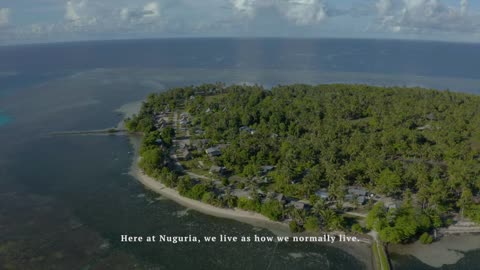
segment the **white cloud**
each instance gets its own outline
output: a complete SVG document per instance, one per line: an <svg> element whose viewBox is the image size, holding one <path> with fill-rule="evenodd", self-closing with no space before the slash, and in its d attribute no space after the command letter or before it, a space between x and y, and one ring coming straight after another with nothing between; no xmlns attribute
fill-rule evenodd
<svg viewBox="0 0 480 270"><path fill-rule="evenodd" d="M11 12L9 8L0 8L0 27L7 26L9 24L10 18L10 14Z"/></svg>
<svg viewBox="0 0 480 270"><path fill-rule="evenodd" d="M231 3L235 12L246 17L251 18L255 17L258 10L265 9L274 9L281 15L298 25L306 25L320 23L328 17L327 9L323 0L231 0Z"/></svg>
<svg viewBox="0 0 480 270"><path fill-rule="evenodd" d="M97 23L97 17L92 14L92 10L89 6L88 0L71 0L66 2L65 7L65 12L64 16L65 20L73 26L78 27L82 27L88 25L93 25Z"/></svg>
<svg viewBox="0 0 480 270"><path fill-rule="evenodd" d="M480 23L480 15L469 12L468 0L462 0L458 1L459 5L455 6L446 4L441 0L378 0L376 3L377 12L380 19L382 28L395 32L419 33L436 32L450 32L473 33L479 31Z"/></svg>
<svg viewBox="0 0 480 270"><path fill-rule="evenodd" d="M254 0L231 0L234 10L240 14L251 18L255 15L256 9L258 5L258 1Z"/></svg>
<svg viewBox="0 0 480 270"><path fill-rule="evenodd" d="M160 12L159 11L159 4L156 2L151 2L147 4L146 4L143 9L144 13L144 17L158 17Z"/></svg>
<svg viewBox="0 0 480 270"><path fill-rule="evenodd" d="M152 20L160 17L160 6L158 2L150 2L143 5L145 6L132 8L125 7L120 10L120 18L125 21L138 23L139 22L144 22L147 20Z"/></svg>
<svg viewBox="0 0 480 270"><path fill-rule="evenodd" d="M376 8L379 14L383 16L384 15L389 11L392 6L392 0L379 0L376 4Z"/></svg>
<svg viewBox="0 0 480 270"><path fill-rule="evenodd" d="M129 9L125 7L124 9L123 7L120 11L120 17L124 20L128 20L130 16L130 11Z"/></svg>
<svg viewBox="0 0 480 270"><path fill-rule="evenodd" d="M460 7L461 14L464 15L468 13L469 3L469 1L467 0L461 0Z"/></svg>
<svg viewBox="0 0 480 270"><path fill-rule="evenodd" d="M76 21L80 20L80 16L78 15L77 10L78 8L82 8L85 4L85 2L84 1L77 3L73 1L69 1L66 3L65 10L65 14L64 16L66 20L71 21Z"/></svg>
<svg viewBox="0 0 480 270"><path fill-rule="evenodd" d="M15 25L12 24L10 9L0 7L0 41L11 39L16 35L26 39L29 35L39 39L46 38L67 40L118 37L141 37L191 35L195 36L208 35L286 35L319 36L323 34L345 36L366 28L366 35L384 36L392 37L387 32L398 33L398 37L407 37L412 33L428 38L454 39L454 33L467 40L480 40L480 10L466 0L345 0L341 1L331 0L135 0L16 0L24 3L31 2L33 7L27 11L17 8L14 3L10 8L23 13L15 17ZM328 26L323 23L332 18ZM37 16L33 16L35 12L43 12Z"/></svg>
<svg viewBox="0 0 480 270"><path fill-rule="evenodd" d="M319 23L323 21L328 18L326 5L320 0L289 0L286 4L280 5L286 17L293 22L298 25L306 25Z"/></svg>

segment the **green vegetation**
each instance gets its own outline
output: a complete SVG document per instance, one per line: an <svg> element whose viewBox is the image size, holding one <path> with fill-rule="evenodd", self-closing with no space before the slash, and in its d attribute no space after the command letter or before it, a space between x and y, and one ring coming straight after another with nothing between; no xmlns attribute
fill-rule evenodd
<svg viewBox="0 0 480 270"><path fill-rule="evenodd" d="M387 210L382 203L376 204L368 214L366 220L367 229L372 229L378 232L381 240L387 243L403 243L407 242L420 233L426 232L432 228L432 221L434 218L427 215L427 213L413 207L409 201L407 201L399 208L392 208Z"/></svg>
<svg viewBox="0 0 480 270"><path fill-rule="evenodd" d="M466 212L466 216L475 222L480 224L480 205L474 205L469 207Z"/></svg>
<svg viewBox="0 0 480 270"><path fill-rule="evenodd" d="M238 207L241 209L250 211L254 211L259 212L261 208L261 205L259 201L254 200L243 197L242 197L238 199Z"/></svg>
<svg viewBox="0 0 480 270"><path fill-rule="evenodd" d="M365 231L365 230L360 224L356 223L352 225L351 230L352 232L361 234L366 232Z"/></svg>
<svg viewBox="0 0 480 270"><path fill-rule="evenodd" d="M422 244L429 244L433 242L433 239L431 235L426 232L422 234L419 239Z"/></svg>
<svg viewBox="0 0 480 270"><path fill-rule="evenodd" d="M304 228L297 223L297 222L293 220L289 222L289 227L291 232L298 233L304 231Z"/></svg>
<svg viewBox="0 0 480 270"><path fill-rule="evenodd" d="M304 225L304 228L308 231L316 232L319 231L320 227L320 223L318 217L310 216L306 218L306 221Z"/></svg>
<svg viewBox="0 0 480 270"><path fill-rule="evenodd" d="M131 131L144 133L141 168L147 173L177 188L183 195L217 205L240 208L261 213L273 220L292 219L291 230L333 230L344 229L347 223L343 217L344 209L371 209L366 220L366 228L378 231L381 240L386 243L402 243L410 241L435 228L447 225L455 214L480 222L480 206L476 203L480 189L480 96L415 88L389 88L360 85L301 85L279 86L267 91L259 86L207 84L201 86L178 88L162 93L149 95L138 115L126 120L126 127ZM210 160L214 165L227 168L230 176L236 176L238 180L222 176L218 185L204 180L193 181L177 170L169 155L176 133L171 126L158 126L158 115L181 110L191 116L188 125L191 141L206 140L205 148L222 145L221 155L207 156L203 148L196 147L193 151L195 158ZM280 193L294 202L310 200L310 207L281 203L273 197ZM362 188L381 197L364 198L349 191L352 186ZM251 196L238 198L229 192L247 190ZM320 189L328 193L321 199L316 195ZM351 231L362 232L363 228L353 225ZM263 171L265 165L275 169ZM387 201L397 203L393 208ZM161 138L162 146L156 143Z"/></svg>
<svg viewBox="0 0 480 270"><path fill-rule="evenodd" d="M390 269L390 265L388 261L387 255L386 255L384 247L379 245L377 242L373 242L372 245L372 250L373 256L377 259L373 260L376 262L376 269L384 270L388 270Z"/></svg>
<svg viewBox="0 0 480 270"><path fill-rule="evenodd" d="M267 201L261 205L261 213L272 220L278 221L279 220L283 217L283 207L280 203L280 202L274 200L271 200Z"/></svg>

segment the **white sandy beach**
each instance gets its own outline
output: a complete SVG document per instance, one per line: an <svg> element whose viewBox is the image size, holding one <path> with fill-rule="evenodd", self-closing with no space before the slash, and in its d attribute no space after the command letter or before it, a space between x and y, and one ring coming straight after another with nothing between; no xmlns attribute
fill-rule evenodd
<svg viewBox="0 0 480 270"><path fill-rule="evenodd" d="M133 136L130 136L130 140L134 148L135 153L134 160L131 167L130 174L151 190L169 199L174 201L183 206L200 212L209 215L217 217L231 219L246 223L251 225L269 229L274 233L278 235L289 235L289 230L288 225L284 223L276 222L270 220L261 214L237 209L229 209L216 207L205 203L182 196L174 189L168 188L160 182L142 173L138 166L138 162L139 158L138 153L137 155L140 142L140 138Z"/></svg>
<svg viewBox="0 0 480 270"><path fill-rule="evenodd" d="M181 196L176 190L167 187L160 182L142 173L138 165L139 158L138 151L140 146L141 138L138 136L132 135L130 137L130 141L134 149L134 156L130 171L130 174L147 187L153 191L188 208L193 209L205 214L218 217L231 219L246 223L263 228L267 228L276 234L289 234L289 229L287 224L272 221L260 214L237 209L226 209L217 207ZM115 111L122 113L127 117L131 117L133 114L138 112L142 102L138 101L124 105ZM118 124L118 126L122 126L123 122Z"/></svg>

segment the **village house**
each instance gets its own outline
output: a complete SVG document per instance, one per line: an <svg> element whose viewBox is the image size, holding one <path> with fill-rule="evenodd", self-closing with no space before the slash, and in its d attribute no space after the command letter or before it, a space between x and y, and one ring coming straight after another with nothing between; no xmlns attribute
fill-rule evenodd
<svg viewBox="0 0 480 270"><path fill-rule="evenodd" d="M154 125L157 129L166 127L167 126L167 122L163 117L163 115L159 115L155 116L155 121Z"/></svg>
<svg viewBox="0 0 480 270"><path fill-rule="evenodd" d="M192 146L198 150L203 151L203 149L205 149L209 142L209 140L207 139L200 139L196 140L192 140L191 142L191 146Z"/></svg>
<svg viewBox="0 0 480 270"><path fill-rule="evenodd" d="M258 195L261 199L265 199L266 197L266 196L265 192L260 189L257 189L256 191Z"/></svg>
<svg viewBox="0 0 480 270"><path fill-rule="evenodd" d="M275 166L267 165L266 166L262 166L260 169L260 173L262 174L266 174L274 170L275 168Z"/></svg>
<svg viewBox="0 0 480 270"><path fill-rule="evenodd" d="M291 206L298 210L308 210L312 207L311 206L308 202L304 201L292 201L285 206L287 207Z"/></svg>
<svg viewBox="0 0 480 270"><path fill-rule="evenodd" d="M184 127L188 125L189 123L189 121L185 119L181 120L179 121L181 122L179 122L182 127Z"/></svg>
<svg viewBox="0 0 480 270"><path fill-rule="evenodd" d="M158 121L158 120L163 119L168 116L167 115L167 114L163 112L158 113L154 114L154 119Z"/></svg>
<svg viewBox="0 0 480 270"><path fill-rule="evenodd" d="M201 129L195 129L194 133L196 134L194 135L204 135L205 133L205 131Z"/></svg>
<svg viewBox="0 0 480 270"><path fill-rule="evenodd" d="M355 200L360 205L362 205L366 203L368 199L368 191L365 189L361 187L350 187L349 186L347 195L345 196L345 200L351 202Z"/></svg>
<svg viewBox="0 0 480 270"><path fill-rule="evenodd" d="M358 196L357 199L357 203L361 205L365 204L367 200L367 197L365 196Z"/></svg>
<svg viewBox="0 0 480 270"><path fill-rule="evenodd" d="M292 202L291 204L295 209L300 210L304 210L305 208L305 204L301 202L297 201L296 202Z"/></svg>
<svg viewBox="0 0 480 270"><path fill-rule="evenodd" d="M243 126L241 127L240 127L239 131L241 132L245 132L251 134L251 135L255 134L256 131L253 129L247 126Z"/></svg>
<svg viewBox="0 0 480 270"><path fill-rule="evenodd" d="M391 202L387 202L386 201L385 206L388 210L392 209L396 209L398 208L400 204L394 201L389 201Z"/></svg>
<svg viewBox="0 0 480 270"><path fill-rule="evenodd" d="M191 160L193 156L192 157L192 153L186 148L182 150L178 156L181 159L185 161Z"/></svg>
<svg viewBox="0 0 480 270"><path fill-rule="evenodd" d="M351 194L358 197L359 196L367 196L368 192L366 189L359 187L349 187L348 190L348 194Z"/></svg>
<svg viewBox="0 0 480 270"><path fill-rule="evenodd" d="M209 171L210 174L222 175L223 174L226 172L226 168L225 167L215 166L217 165L212 165Z"/></svg>
<svg viewBox="0 0 480 270"><path fill-rule="evenodd" d="M280 194L276 194L274 197L274 199L281 203L281 204L285 204L287 203L287 199L283 194L279 193Z"/></svg>
<svg viewBox="0 0 480 270"><path fill-rule="evenodd" d="M256 182L258 184L267 184L271 183L271 181L268 177L264 176L260 177L254 177L252 180Z"/></svg>
<svg viewBox="0 0 480 270"><path fill-rule="evenodd" d="M216 157L221 155L221 151L220 150L218 147L212 147L205 150L205 151L208 156L212 157Z"/></svg>
<svg viewBox="0 0 480 270"><path fill-rule="evenodd" d="M327 190L323 189L321 190L319 190L315 192L315 195L319 197L324 200L329 200L327 199L331 196L330 195Z"/></svg>
<svg viewBox="0 0 480 270"><path fill-rule="evenodd" d="M182 127L183 127L187 126L190 122L189 115L186 113L182 113L181 115L180 113L179 122Z"/></svg>

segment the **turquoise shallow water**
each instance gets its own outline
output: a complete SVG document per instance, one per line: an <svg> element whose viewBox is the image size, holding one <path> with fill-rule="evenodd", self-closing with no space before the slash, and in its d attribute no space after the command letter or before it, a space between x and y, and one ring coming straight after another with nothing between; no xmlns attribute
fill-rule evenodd
<svg viewBox="0 0 480 270"><path fill-rule="evenodd" d="M11 121L11 117L7 115L2 113L1 111L0 114L0 127L5 125L9 123Z"/></svg>

